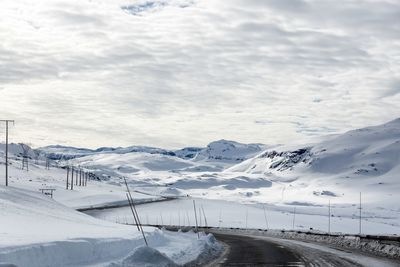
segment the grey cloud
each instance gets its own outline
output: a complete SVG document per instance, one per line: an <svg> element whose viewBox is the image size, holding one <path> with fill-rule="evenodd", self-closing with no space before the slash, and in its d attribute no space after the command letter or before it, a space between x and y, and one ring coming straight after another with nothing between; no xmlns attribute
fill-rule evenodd
<svg viewBox="0 0 400 267"><path fill-rule="evenodd" d="M27 124L43 122L42 114L51 114L48 126L52 133L62 132L56 139L74 143L88 136L93 136L91 145L100 145L112 136L118 137L118 144L141 143L165 146L180 144L202 145L204 141L231 135L233 139L267 143L301 139L310 135L319 135L371 123L371 118L385 120L390 116L398 116L399 104L394 101L398 91L395 80L400 70L396 62L398 47L392 39L399 37L395 24L399 6L394 3L354 0L339 4L333 1L218 1L177 1L149 12L144 9L139 16L131 16L121 9L123 2L103 1L103 6L94 1L71 4L63 0L58 0L56 4L47 6L27 19L40 28L9 27L0 28L0 37L7 36L7 45L0 47L0 87L7 87L2 93L1 105L9 107L13 115L23 117L9 102L13 99L19 99L28 115ZM113 124L117 124L122 133L118 134ZM268 136L260 135L260 130L268 132ZM300 125L292 125L291 120L299 121ZM43 138L46 128L40 128ZM272 122L261 118L273 118ZM26 137L32 130L26 129Z"/></svg>

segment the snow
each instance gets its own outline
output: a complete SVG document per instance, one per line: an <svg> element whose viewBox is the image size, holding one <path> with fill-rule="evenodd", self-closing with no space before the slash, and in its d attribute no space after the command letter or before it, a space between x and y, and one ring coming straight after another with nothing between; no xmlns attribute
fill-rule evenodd
<svg viewBox="0 0 400 267"><path fill-rule="evenodd" d="M31 244L45 244L49 247L71 246L71 239L79 247L90 247L94 250L101 249L105 243L126 244L141 237L115 226L115 222L124 223L132 222L129 208L123 207L115 209L86 211L96 217L109 221L101 223L97 220L72 211L68 207L83 209L126 205L124 178L126 177L136 203L175 199L175 200L137 206L143 223L154 224L194 225L192 198L196 199L199 209L200 225L224 227L260 228L328 231L328 202L331 209L331 232L355 234L359 232L359 193L362 192L362 234L400 234L399 184L398 175L400 168L400 119L383 125L365 128L330 137L318 142L293 146L267 146L256 144L241 144L231 141L222 140L210 143L206 148L185 148L174 151L149 147L107 148L92 149L52 146L40 149L41 154L36 150L28 150L29 172L21 169L22 145L10 144L10 193L2 193L3 199L1 205L8 205L0 225L13 230L0 233L5 246L28 246L27 251L37 251ZM65 190L66 172L64 167L73 165L94 174L87 187L74 186L74 190ZM23 214L35 214L33 206L37 199L46 200L36 211L44 216L30 223ZM38 193L39 188L55 188L54 201ZM50 153L54 159L50 171L44 168L45 153ZM171 255L157 247L159 251L177 263ZM114 255L117 260L113 263L120 264L121 255ZM20 200L28 203L20 203L17 194L25 196ZM4 165L0 162L0 173L4 172ZM27 232L27 220L32 230ZM0 148L0 154L4 154L3 144ZM11 212L17 204L16 214ZM104 227L113 230L104 232ZM55 209L61 212L49 212Z"/></svg>
<svg viewBox="0 0 400 267"><path fill-rule="evenodd" d="M327 214L327 210L323 207L307 206L297 207L295 217L293 207L271 205L251 204L244 205L240 203L230 201L205 199L195 198L196 204L199 210L197 212L199 226L246 228L251 229L270 229L301 230L305 231L311 229L327 232L329 220ZM167 225L188 226L194 226L195 224L192 198L181 198L176 200L138 205L137 209L141 216L142 223L156 225L163 224ZM391 235L395 234L400 235L400 227L396 226L397 218L391 220L384 218L379 219L362 219L362 232L365 234L375 234L377 233ZM358 234L359 228L359 221L357 217L343 215L331 217L331 233L341 233ZM129 207L122 207L114 209L86 211L87 213L95 217L114 222L129 223L134 223L129 214ZM340 209L339 212L349 211L347 209Z"/></svg>
<svg viewBox="0 0 400 267"><path fill-rule="evenodd" d="M23 189L0 186L0 210L1 214L0 229L0 263L12 263L18 266L85 266L95 264L99 266L106 266L112 261L116 261L127 256L136 248L143 246L144 242L140 233L133 226L118 224L97 219L69 208L42 194ZM174 233L163 231L150 227L144 227L150 247L159 251L178 264L183 264L189 262L198 262L211 259L221 252L220 245L210 236L202 235L198 241L196 233ZM142 261L151 261L144 254L140 256Z"/></svg>

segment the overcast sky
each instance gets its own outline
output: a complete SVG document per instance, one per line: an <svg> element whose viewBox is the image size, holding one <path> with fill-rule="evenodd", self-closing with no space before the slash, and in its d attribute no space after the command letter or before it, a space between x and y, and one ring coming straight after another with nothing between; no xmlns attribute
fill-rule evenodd
<svg viewBox="0 0 400 267"><path fill-rule="evenodd" d="M224 138L243 142L280 143L305 142L316 136L338 133L354 128L382 123L400 117L400 0L390 0L170 0L151 1L123 0L0 0L0 119L15 119L16 123L11 132L11 140L35 145L60 144L87 147L145 145L173 148L185 146L202 146L211 141ZM3 142L4 130L2 125L0 132Z"/></svg>

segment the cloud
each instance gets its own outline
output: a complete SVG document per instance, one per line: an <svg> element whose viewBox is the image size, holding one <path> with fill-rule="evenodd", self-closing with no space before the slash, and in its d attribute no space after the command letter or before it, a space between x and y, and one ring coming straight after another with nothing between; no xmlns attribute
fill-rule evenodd
<svg viewBox="0 0 400 267"><path fill-rule="evenodd" d="M144 144L167 147L177 147L187 145L203 145L212 140L224 138L245 142L284 143L309 140L309 135L320 135L383 122L399 116L398 83L400 68L397 61L400 55L398 19L400 15L400 3L396 1L354 0L338 3L334 1L298 0L197 0L146 1L136 0L59 0L17 1L5 0L0 3L0 38L5 41L0 45L0 89L0 104L4 110L2 116L15 118L18 122L12 138L40 145L60 142L72 145L91 146Z"/></svg>

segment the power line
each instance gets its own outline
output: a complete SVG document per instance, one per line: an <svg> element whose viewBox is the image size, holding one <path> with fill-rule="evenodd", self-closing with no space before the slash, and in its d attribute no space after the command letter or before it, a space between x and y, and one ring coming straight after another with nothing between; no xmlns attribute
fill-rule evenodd
<svg viewBox="0 0 400 267"><path fill-rule="evenodd" d="M14 126L15 122L14 120L0 120L0 122L5 122L6 126L6 154L5 156L6 160L5 177L5 185L8 186L8 133L9 123L12 122Z"/></svg>

